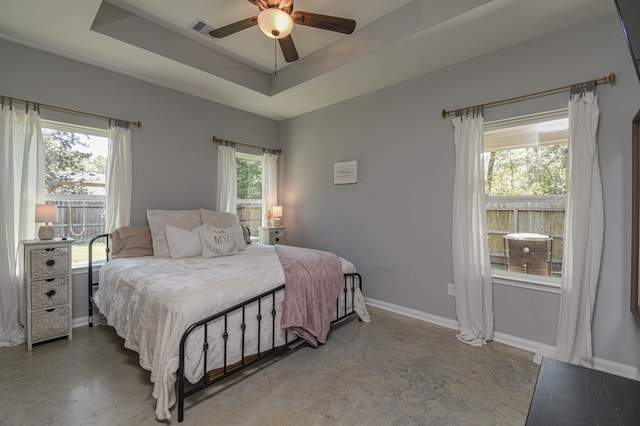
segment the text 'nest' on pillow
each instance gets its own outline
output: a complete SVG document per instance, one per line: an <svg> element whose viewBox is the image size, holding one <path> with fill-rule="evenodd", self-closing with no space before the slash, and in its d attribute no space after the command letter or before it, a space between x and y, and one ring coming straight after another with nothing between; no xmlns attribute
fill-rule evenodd
<svg viewBox="0 0 640 426"><path fill-rule="evenodd" d="M237 254L239 250L239 243L238 238L232 227L224 229L208 225L204 225L199 229L202 251L202 257L208 258L213 257ZM241 236L242 243L244 242ZM238 231L242 232L239 228Z"/></svg>

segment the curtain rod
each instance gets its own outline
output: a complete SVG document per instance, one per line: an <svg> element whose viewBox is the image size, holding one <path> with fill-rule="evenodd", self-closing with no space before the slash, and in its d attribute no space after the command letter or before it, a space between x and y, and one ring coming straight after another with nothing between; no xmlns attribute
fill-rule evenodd
<svg viewBox="0 0 640 426"><path fill-rule="evenodd" d="M453 114L457 111L480 107L485 107L508 103L517 101L532 97L543 95L570 89L573 85L564 86L524 95L495 101L470 107L449 110L443 109L441 113L443 119L447 117L448 115ZM592 82L598 84L615 81L616 77L615 73L610 73L609 75L595 80L591 80L580 84Z"/></svg>
<svg viewBox="0 0 640 426"><path fill-rule="evenodd" d="M29 103L52 110L64 112L90 117L124 122L134 126L140 128L142 125L141 121L133 121L123 120L111 117L80 111L52 105L22 99L8 96L0 95L1 102L4 107L4 101L6 98L9 102L9 106L12 107L12 102L14 101L23 103L28 106Z"/></svg>
<svg viewBox="0 0 640 426"><path fill-rule="evenodd" d="M273 151L279 154L283 152L282 151L281 149L274 150L272 149L254 145L238 142L222 139L215 136L212 136L212 141L216 143L221 142L232 143L249 147L272 151Z"/></svg>

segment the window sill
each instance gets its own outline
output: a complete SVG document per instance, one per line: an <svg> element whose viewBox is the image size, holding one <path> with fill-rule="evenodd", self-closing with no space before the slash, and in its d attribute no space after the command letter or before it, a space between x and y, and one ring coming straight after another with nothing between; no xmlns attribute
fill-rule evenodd
<svg viewBox="0 0 640 426"><path fill-rule="evenodd" d="M492 276L492 281L494 285L502 285L527 289L537 291L557 294L561 294L561 288L560 279L547 277L505 272L494 272Z"/></svg>
<svg viewBox="0 0 640 426"><path fill-rule="evenodd" d="M77 266L72 266L72 275L78 275L87 274L88 272L88 265L79 265ZM106 262L103 261L99 261L101 262L96 262L93 267L95 271L99 270L101 266Z"/></svg>

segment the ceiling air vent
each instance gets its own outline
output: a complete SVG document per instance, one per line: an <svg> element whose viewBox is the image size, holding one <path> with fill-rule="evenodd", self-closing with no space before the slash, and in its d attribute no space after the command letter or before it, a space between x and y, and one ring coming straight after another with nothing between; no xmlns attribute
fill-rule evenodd
<svg viewBox="0 0 640 426"><path fill-rule="evenodd" d="M197 19L191 24L190 28L195 31L199 33L208 37L210 37L209 32L215 29L201 19Z"/></svg>

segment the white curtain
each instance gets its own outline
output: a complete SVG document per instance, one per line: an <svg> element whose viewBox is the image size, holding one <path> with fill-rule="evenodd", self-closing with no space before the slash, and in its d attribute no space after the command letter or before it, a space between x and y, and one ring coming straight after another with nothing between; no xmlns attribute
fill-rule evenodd
<svg viewBox="0 0 640 426"><path fill-rule="evenodd" d="M39 114L35 111L25 112L3 107L0 118L0 216L0 291L0 347L16 345L25 342L24 330L20 323L20 313L22 302L22 284L20 274L17 268L19 241L26 239L33 239L35 235L35 206L37 201L38 189L44 182L44 165L40 162L45 154Z"/></svg>
<svg viewBox="0 0 640 426"><path fill-rule="evenodd" d="M452 121L455 128L455 170L453 202L453 224L452 239L453 271L456 307L459 327L458 340L474 346L481 346L493 339L493 315L491 269L487 240L483 156L483 144L484 118L480 112L474 112L470 115L457 117Z"/></svg>
<svg viewBox="0 0 640 426"><path fill-rule="evenodd" d="M591 83L590 87L574 87L569 101L569 152L567 176L568 185L566 210L560 311L557 335L557 356L561 360L580 365L592 366L592 352L591 329L593 312L600 267L604 226L603 196L596 137L599 113L595 85Z"/></svg>
<svg viewBox="0 0 640 426"><path fill-rule="evenodd" d="M265 151L264 154L263 173L262 182L262 199L263 201L262 210L266 215L266 212L278 204L277 183L277 161L278 157L277 154L273 154ZM265 227L269 225L267 220L263 213L262 222L262 226Z"/></svg>
<svg viewBox="0 0 640 426"><path fill-rule="evenodd" d="M123 123L119 121L113 121L109 127L109 141L107 165L106 188L106 197L107 211L105 232L109 233L115 231L118 227L130 225L132 200L132 171L131 148L131 133L127 123Z"/></svg>
<svg viewBox="0 0 640 426"><path fill-rule="evenodd" d="M217 201L217 211L222 212L236 213L237 185L236 158L236 151L234 143L227 143L219 142L218 149Z"/></svg>

